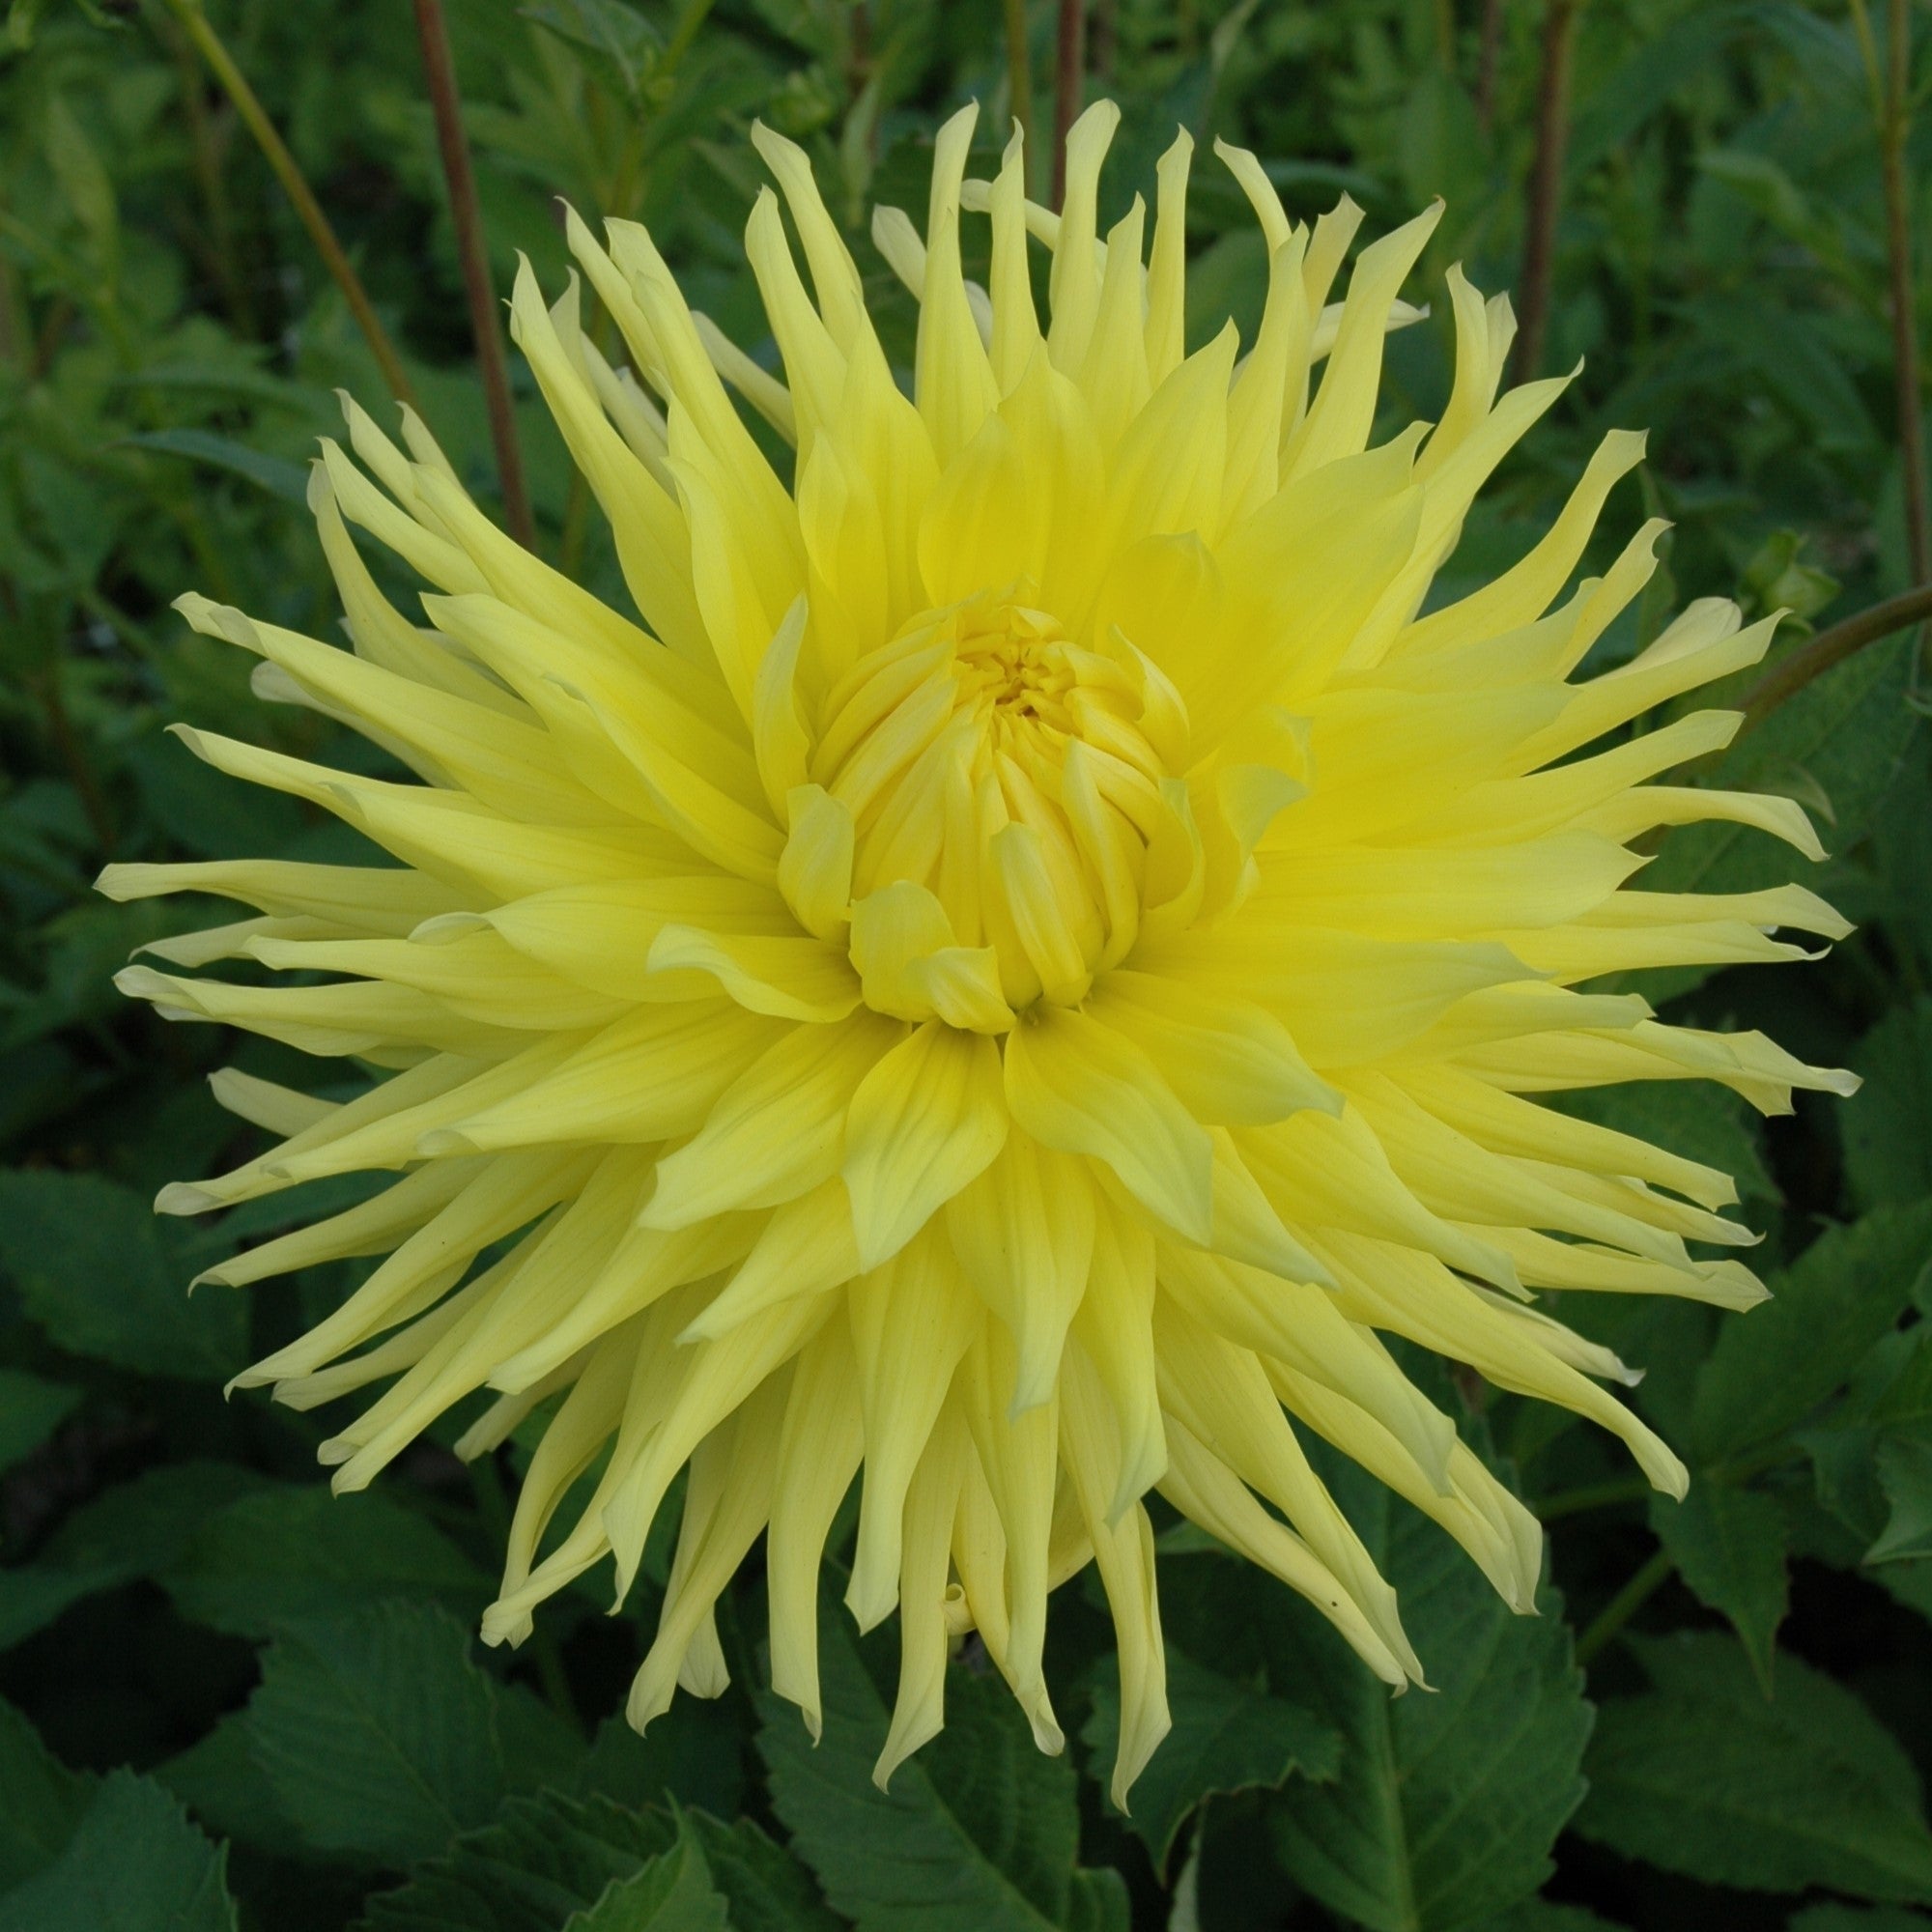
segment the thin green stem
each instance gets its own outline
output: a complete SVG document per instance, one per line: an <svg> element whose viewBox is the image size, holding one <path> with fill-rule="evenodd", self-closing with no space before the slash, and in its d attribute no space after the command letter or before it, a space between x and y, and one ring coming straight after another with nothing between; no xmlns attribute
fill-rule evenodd
<svg viewBox="0 0 1932 1932"><path fill-rule="evenodd" d="M1672 1575L1673 1565L1667 1553L1661 1547L1613 1597L1577 1640L1574 1657L1579 1665L1587 1665L1615 1638L1637 1611Z"/></svg>
<svg viewBox="0 0 1932 1932"><path fill-rule="evenodd" d="M398 400L414 405L414 395L396 350L376 314L365 290L299 166L197 0L164 0L230 99L278 180L365 338L390 390Z"/></svg>
<svg viewBox="0 0 1932 1932"><path fill-rule="evenodd" d="M1906 151L1912 126L1909 102L1910 19L1907 0L1889 0L1889 53L1884 120L1881 132L1897 416L1905 502L1907 548L1914 581L1922 583L1932 578L1932 514L1929 510L1916 314L1913 216Z"/></svg>
<svg viewBox="0 0 1932 1932"><path fill-rule="evenodd" d="M204 80L192 47L180 33L164 25L164 36L178 71L192 164L208 220L204 251L221 287L224 300L235 327L245 336L253 336L256 326L245 274L239 258L233 214L222 168L221 147L204 100Z"/></svg>
<svg viewBox="0 0 1932 1932"><path fill-rule="evenodd" d="M414 13L482 382L508 532L526 549L535 549L535 533L519 449L503 338L492 287L480 208L461 111L461 99L441 0L414 0Z"/></svg>

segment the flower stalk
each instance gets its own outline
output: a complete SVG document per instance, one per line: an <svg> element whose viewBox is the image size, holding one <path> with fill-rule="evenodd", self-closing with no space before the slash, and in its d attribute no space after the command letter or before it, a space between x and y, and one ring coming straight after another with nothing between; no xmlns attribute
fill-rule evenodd
<svg viewBox="0 0 1932 1932"><path fill-rule="evenodd" d="M1571 78L1575 30L1585 0L1548 0L1545 17L1542 62L1537 103L1535 155L1527 192L1524 249L1518 332L1513 376L1519 384L1534 379L1541 369L1545 351L1553 274L1556 231L1561 209L1563 179L1569 133Z"/></svg>
<svg viewBox="0 0 1932 1932"><path fill-rule="evenodd" d="M520 456L504 345L491 282L487 249L469 148L462 123L460 95L441 0L414 0L414 14L476 349L506 523L511 534L527 549L534 548L534 526Z"/></svg>
<svg viewBox="0 0 1932 1932"><path fill-rule="evenodd" d="M251 86L196 0L166 0L166 4L226 94L258 145L349 307L371 351L387 387L398 401L414 405L414 393L394 345L375 312L368 294L300 168Z"/></svg>

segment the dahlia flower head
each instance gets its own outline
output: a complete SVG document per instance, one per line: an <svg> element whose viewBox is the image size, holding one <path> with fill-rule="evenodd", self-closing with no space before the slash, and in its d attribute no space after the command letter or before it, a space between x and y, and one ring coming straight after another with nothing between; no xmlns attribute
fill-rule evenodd
<svg viewBox="0 0 1932 1932"><path fill-rule="evenodd" d="M575 261L614 321L629 365L608 361L581 326L577 278L552 307L525 264L511 302L512 332L611 530L634 611L613 610L496 528L413 414L398 446L351 403L348 452L325 441L310 494L353 650L185 597L187 621L256 655L255 690L341 719L414 776L372 778L184 728L211 765L337 813L398 862L371 867L260 860L109 867L108 895L218 894L257 915L156 945L120 982L168 1017L234 1025L384 1075L342 1103L222 1070L215 1096L278 1143L230 1173L163 1190L162 1212L199 1213L353 1170L399 1176L355 1207L241 1253L203 1278L236 1286L345 1256L383 1257L336 1311L238 1378L300 1409L384 1385L320 1451L339 1490L357 1490L450 1406L490 1389L457 1453L535 1436L485 1638L520 1642L544 1599L610 1557L622 1603L658 1518L683 1494L656 1634L628 1700L633 1723L726 1684L713 1606L762 1533L773 1686L819 1730L816 1605L830 1530L860 1479L846 1605L862 1628L898 1614L901 1676L879 1778L940 1728L949 1648L974 1631L1047 1751L1064 1744L1041 1662L1050 1593L1094 1562L1119 1635L1121 1801L1168 1725L1150 1494L1306 1598L1391 1688L1423 1680L1392 1590L1309 1463L1321 1436L1445 1528L1517 1611L1534 1609L1540 1527L1390 1353L1392 1335L1612 1431L1663 1492L1684 1492L1680 1460L1604 1386L1635 1377L1535 1304L1540 1290L1674 1294L1743 1310L1764 1294L1744 1264L1692 1250L1747 1244L1727 1175L1539 1103L1538 1094L1635 1080L1714 1079L1773 1113L1800 1087L1849 1090L1763 1037L1662 1025L1638 996L1580 989L1627 969L1804 957L1776 928L1839 937L1844 922L1802 888L1716 896L1634 890L1646 834L1693 820L1734 820L1822 855L1791 800L1649 781L1727 743L1738 714L1705 709L1630 735L1621 728L1764 653L1773 624L1699 600L1630 663L1576 682L1578 664L1653 571L1651 523L1605 572L1566 591L1610 487L1641 459L1640 437L1606 436L1547 536L1484 588L1419 615L1478 488L1565 387L1561 379L1497 392L1514 323L1451 269L1456 371L1443 415L1370 447L1384 339L1440 207L1365 247L1331 303L1359 209L1294 223L1252 154L1221 148L1266 239L1268 292L1256 338L1183 342L1186 135L1160 161L1151 245L1141 200L1101 239L1095 189L1119 112L1103 101L1070 130L1061 213L1029 202L1017 134L992 182L966 180L974 109L938 131L926 229L882 209L873 241L920 303L910 395L881 352L855 264L798 147L755 130L769 171L745 238L784 383L690 309L643 226L567 222ZM385 600L349 525L427 582L416 612ZM988 286L962 276L961 217L991 217ZM191 973L230 959L301 976L270 987ZM775 468L740 406L797 452ZM1050 260L1048 320L1033 296L1033 248Z"/></svg>

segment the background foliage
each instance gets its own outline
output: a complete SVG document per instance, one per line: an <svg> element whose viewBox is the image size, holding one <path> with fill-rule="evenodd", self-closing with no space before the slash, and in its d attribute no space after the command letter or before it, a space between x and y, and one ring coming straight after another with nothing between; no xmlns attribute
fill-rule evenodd
<svg viewBox="0 0 1932 1932"><path fill-rule="evenodd" d="M228 1058L273 1077L313 1077L279 1048L156 1023L111 993L109 974L175 915L89 895L103 859L344 852L347 839L291 801L232 787L160 735L175 718L354 761L315 714L259 707L236 654L186 634L166 604L187 586L325 636L335 615L301 500L304 460L344 384L374 405L384 385L342 298L171 4L15 5L0 68L0 1932L367 1926L373 1932L1101 1930L1726 1928L1903 1932L1932 1899L1932 769L1908 635L1870 645L1744 738L1721 775L1802 796L1835 854L1815 883L1861 923L1824 965L1661 979L1644 990L1700 1024L1765 1027L1807 1059L1862 1069L1863 1093L1764 1124L1709 1093L1629 1088L1591 1109L1740 1173L1778 1299L1745 1319L1675 1302L1565 1309L1651 1371L1633 1400L1697 1465L1690 1500L1662 1503L1586 1428L1444 1375L1440 1395L1552 1526L1545 1615L1516 1620L1433 1526L1346 1469L1337 1490L1395 1582L1435 1690L1392 1702L1276 1584L1173 1532L1162 1575L1176 1726L1121 1820L1095 1781L1117 1721L1105 1618L1086 1582L1057 1600L1054 1672L1072 1745L1049 1761L971 1655L954 1666L948 1731L879 1795L868 1782L891 1660L827 1607L823 1747L763 1688L759 1578L742 1577L721 1619L734 1685L715 1705L682 1699L644 1741L612 1717L655 1613L655 1583L611 1619L596 1585L554 1601L515 1658L472 1645L522 1450L466 1470L439 1435L362 1496L331 1501L312 1462L330 1420L218 1399L221 1380L345 1292L341 1266L244 1293L183 1283L318 1202L323 1184L192 1226L150 1217L156 1186L251 1151L201 1078ZM1645 510L1673 519L1665 569L1602 652L1627 656L1690 596L1795 608L1792 639L1910 585L1872 71L1839 0L1598 0L1573 14L1571 118L1544 364L1585 371L1471 524L1447 589L1521 553L1605 428L1650 425L1651 460L1609 520L1618 544ZM736 242L756 181L744 131L755 114L808 142L856 237L873 199L921 208L934 117L978 94L989 144L1011 103L997 0L455 0L448 10L498 288L524 249L554 289L565 258L552 198L647 217L699 304L754 345L761 332ZM1519 278L1548 15L1533 0L1098 0L1090 58L1127 114L1107 191L1122 204L1179 123L1255 147L1300 213L1350 191L1381 227L1439 192L1450 207L1425 266L1437 315L1393 343L1386 429L1436 412L1448 378L1440 271L1459 259L1486 290ZM210 19L254 84L359 267L432 424L485 496L495 480L411 11L396 0L211 0ZM1255 323L1265 263L1237 193L1211 163L1196 168L1193 304ZM613 568L520 374L519 423L542 547L602 583ZM1787 863L1722 832L1678 839L1645 884L1760 884ZM1034 0L1024 16L1047 122L1055 18ZM857 247L904 351L911 313L864 242ZM1908 180L1932 174L1931 124L1903 149Z"/></svg>

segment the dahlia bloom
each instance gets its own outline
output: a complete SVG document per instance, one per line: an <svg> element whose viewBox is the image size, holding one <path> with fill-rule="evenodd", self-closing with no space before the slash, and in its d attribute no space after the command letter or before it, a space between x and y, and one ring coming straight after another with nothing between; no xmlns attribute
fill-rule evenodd
<svg viewBox="0 0 1932 1932"><path fill-rule="evenodd" d="M342 1256L384 1257L337 1311L237 1378L300 1408L386 1383L321 1454L356 1490L450 1406L493 1389L459 1446L472 1457L541 1422L485 1637L519 1642L545 1597L611 1556L620 1603L681 1474L681 1516L657 1634L629 1698L634 1723L725 1684L713 1605L762 1532L773 1683L817 1731L816 1585L834 1515L862 1477L847 1603L862 1627L898 1611L902 1675L880 1777L939 1729L949 1644L975 1630L1048 1751L1063 1744L1041 1663L1049 1593L1094 1561L1120 1636L1122 1797L1168 1725L1149 1492L1310 1600L1391 1687L1422 1677L1391 1591L1303 1453L1322 1435L1447 1529L1517 1610L1533 1609L1540 1529L1390 1355L1392 1334L1611 1430L1660 1490L1682 1493L1683 1464L1603 1383L1633 1379L1617 1357L1535 1306L1537 1290L1668 1293L1744 1309L1764 1293L1742 1264L1688 1246L1745 1244L1725 1174L1538 1104L1536 1094L1629 1080L1712 1078L1772 1112L1798 1087L1846 1088L1761 1037L1661 1025L1638 997L1578 989L1626 968L1802 957L1775 928L1839 936L1843 922L1800 888L1718 897L1634 890L1641 835L1696 819L1736 820L1820 854L1790 800L1645 781L1727 743L1737 714L1701 710L1631 736L1619 729L1764 653L1773 625L1700 600L1632 662L1579 683L1571 674L1653 569L1648 524L1603 577L1563 591L1638 437L1608 435L1544 540L1492 583L1419 615L1477 489L1565 384L1498 390L1513 319L1451 270L1457 365L1443 416L1369 447L1384 338L1439 210L1372 243L1329 302L1361 212L1293 223L1254 156L1224 149L1270 251L1257 339L1183 344L1185 135L1161 161L1151 248L1141 201L1101 239L1095 186L1118 112L1103 102L1072 129L1060 214L1027 201L1017 136L992 183L966 180L973 109L938 132L926 230L882 210L874 239L921 304L909 396L887 365L851 258L795 146L755 133L803 247L809 292L773 192L759 194L745 243L784 368L782 384L691 309L642 226L568 224L571 249L629 353L615 367L523 268L512 330L611 530L635 611L613 611L495 528L412 414L399 447L351 403L348 452L327 441L310 492L353 651L187 596L187 621L258 656L257 691L340 718L414 776L370 778L184 728L210 764L338 813L399 862L371 868L260 860L108 868L108 895L217 894L254 916L149 949L179 969L241 959L302 977L273 987L135 965L120 982L167 1016L235 1025L384 1074L340 1105L224 1070L216 1097L279 1141L230 1174L165 1189L160 1210L198 1213L352 1170L400 1176L361 1205L242 1253L206 1278L236 1286ZM348 527L355 524L429 583L417 614L386 602ZM991 217L989 286L962 277L961 213ZM729 389L797 453L775 468ZM1032 247L1050 256L1050 322L1032 295Z"/></svg>

